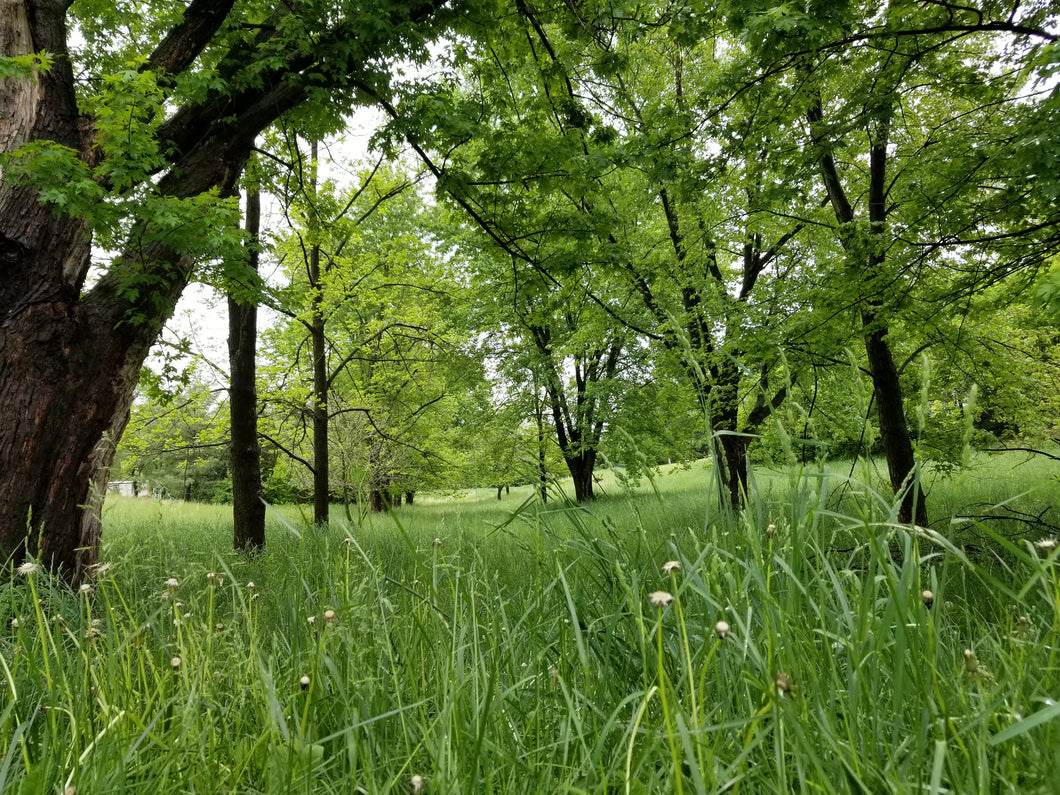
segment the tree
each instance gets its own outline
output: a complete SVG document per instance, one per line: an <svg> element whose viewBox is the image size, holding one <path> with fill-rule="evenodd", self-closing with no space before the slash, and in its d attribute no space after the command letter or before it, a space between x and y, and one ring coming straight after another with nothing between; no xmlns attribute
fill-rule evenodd
<svg viewBox="0 0 1060 795"><path fill-rule="evenodd" d="M926 501L917 486L915 453L903 391L900 329L914 327L913 318L930 326L973 293L1016 269L1035 266L1056 242L1058 215L1035 200L1014 164L1027 158L1003 153L1013 142L1012 130L1041 129L1039 99L1025 90L1039 57L1058 38L1049 31L1049 8L1041 6L896 2L887 5L850 3L799 8L735 2L723 9L748 58L736 63L744 72L736 84L742 94L764 83L778 83L789 94L791 110L804 116L801 126L789 118L789 129L803 140L806 159L817 170L815 191L829 208L832 231L843 253L829 265L821 258L822 283L835 297L821 293L816 302L837 307L834 317L851 317L863 342L881 440L893 489L900 496L899 520L926 524ZM808 205L798 212L817 225L825 220ZM1018 239L1025 252L1015 253L1011 240Z"/></svg>
<svg viewBox="0 0 1060 795"><path fill-rule="evenodd" d="M220 502L230 497L228 428L221 390L209 384L193 371L187 381L172 392L163 389L149 370L145 370L138 396L132 407L128 424L118 449L115 465L124 475L152 493L185 500Z"/></svg>
<svg viewBox="0 0 1060 795"><path fill-rule="evenodd" d="M238 239L233 192L257 135L281 115L308 104L333 121L354 104L356 84L386 91L389 58L423 58L426 42L451 13L437 0L257 4L232 0L194 0L184 8L146 1L119 20L110 4L22 1L6 3L0 21L5 76L0 91L0 140L5 180L0 190L0 400L9 419L0 428L0 554L17 563L29 554L76 582L96 559L100 535L99 498L116 442L124 428L142 362L199 262L233 251ZM91 282L93 244L118 253ZM78 27L86 44L84 51L70 51L66 23Z"/></svg>
<svg viewBox="0 0 1060 795"><path fill-rule="evenodd" d="M261 450L258 438L256 372L257 338L257 307L253 297L249 300L235 290L230 290L228 299L230 376L229 398L231 437L230 442L233 509L233 544L236 549L261 549L265 543L265 505L262 499ZM247 264L252 275L257 276L260 241L260 190L254 185L248 190L246 198Z"/></svg>
<svg viewBox="0 0 1060 795"><path fill-rule="evenodd" d="M416 190L416 179L399 168L378 163L358 169L356 187L346 192L327 181L308 191L300 188L289 206L290 229L278 239L276 250L286 265L290 283L278 292L285 321L268 335L273 383L266 400L274 423L268 439L304 465L313 476L316 504L341 492L348 509L350 493L365 497L374 510L384 510L433 480L443 467L444 417L451 412L451 395L473 368L467 368L448 314L454 291L444 263L433 252L422 199ZM313 426L311 451L307 451L305 427L310 418Z"/></svg>

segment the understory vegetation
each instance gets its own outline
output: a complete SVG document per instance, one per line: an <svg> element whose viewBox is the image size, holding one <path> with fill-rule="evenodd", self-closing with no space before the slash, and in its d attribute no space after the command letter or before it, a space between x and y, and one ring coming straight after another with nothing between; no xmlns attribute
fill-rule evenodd
<svg viewBox="0 0 1060 795"><path fill-rule="evenodd" d="M884 473L862 468L755 469L746 510L733 515L707 499L708 463L666 468L634 493L604 472L601 498L586 506L555 497L543 506L525 486L498 502L493 489L418 497L415 506L315 529L290 505L269 514L269 546L254 557L227 551L231 517L223 507L114 497L106 505L103 563L77 592L28 562L0 585L0 791L13 793L224 792L240 793L675 792L1055 792L1060 786L1060 569L1055 541L1057 464L1010 453L980 460L959 474L924 475L938 521L925 529L899 525Z"/></svg>

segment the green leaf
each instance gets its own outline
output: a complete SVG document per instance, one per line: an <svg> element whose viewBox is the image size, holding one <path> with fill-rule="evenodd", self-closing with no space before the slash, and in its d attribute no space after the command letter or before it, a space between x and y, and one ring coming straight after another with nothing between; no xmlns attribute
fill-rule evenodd
<svg viewBox="0 0 1060 795"><path fill-rule="evenodd" d="M1018 737L1049 721L1060 717L1060 703L1048 701L1048 706L1019 721L993 736L988 740L988 744L994 746Z"/></svg>

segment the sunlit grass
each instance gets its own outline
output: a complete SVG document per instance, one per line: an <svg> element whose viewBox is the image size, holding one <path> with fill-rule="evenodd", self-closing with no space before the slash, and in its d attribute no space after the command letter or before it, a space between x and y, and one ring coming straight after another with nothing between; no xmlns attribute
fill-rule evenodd
<svg viewBox="0 0 1060 795"><path fill-rule="evenodd" d="M1060 789L1060 567L1040 528L985 521L909 532L892 523L893 509L839 466L800 474L758 468L747 512L727 517L704 499L706 469L664 471L633 500L610 488L590 507L553 499L542 507L524 486L497 502L495 490L428 498L384 516L308 530L290 509L270 514L266 552L250 559L229 551L231 528L224 508L130 499L112 501L106 511L104 566L86 592L72 593L39 571L12 572L0 586L0 791L25 793L200 792L410 793L416 775L425 792L1053 792ZM930 485L934 511L951 504L1018 499L1022 510L1046 506L1057 469L988 461L982 470Z"/></svg>

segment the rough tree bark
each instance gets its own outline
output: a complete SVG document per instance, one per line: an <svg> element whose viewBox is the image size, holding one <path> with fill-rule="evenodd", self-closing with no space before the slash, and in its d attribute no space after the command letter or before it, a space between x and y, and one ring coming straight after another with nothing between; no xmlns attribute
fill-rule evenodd
<svg viewBox="0 0 1060 795"><path fill-rule="evenodd" d="M257 434L257 403L256 380L257 304L252 301L241 302L230 295L228 300L230 369L231 463L233 502L233 548L240 550L261 549L265 544L265 505L262 499L260 459L261 450ZM255 189L248 191L246 202L246 228L249 246L248 267L256 273L258 268L258 247L260 224L260 193Z"/></svg>

